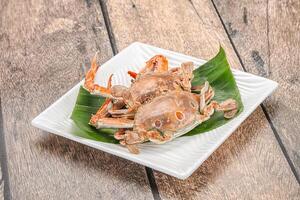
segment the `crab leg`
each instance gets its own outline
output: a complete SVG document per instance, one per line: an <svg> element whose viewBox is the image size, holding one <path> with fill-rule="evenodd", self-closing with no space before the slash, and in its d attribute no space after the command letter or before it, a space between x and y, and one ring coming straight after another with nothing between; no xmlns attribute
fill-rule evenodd
<svg viewBox="0 0 300 200"><path fill-rule="evenodd" d="M128 113L128 109L121 109L117 110L108 110L108 112L112 115L118 115L127 114Z"/></svg>
<svg viewBox="0 0 300 200"><path fill-rule="evenodd" d="M207 101L208 101L214 96L214 92L211 86L209 86L208 90L205 96L206 100ZM199 85L193 86L191 88L192 92L199 92L199 94L201 94L201 90L204 88L205 84L201 85Z"/></svg>
<svg viewBox="0 0 300 200"><path fill-rule="evenodd" d="M126 145L126 146L129 151L130 152L134 154L139 154L140 151L139 150L137 146L138 145Z"/></svg>
<svg viewBox="0 0 300 200"><path fill-rule="evenodd" d="M107 89L109 89L110 90L112 86L112 78L113 74L112 73L109 77L107 85Z"/></svg>
<svg viewBox="0 0 300 200"><path fill-rule="evenodd" d="M124 134L126 133L125 129L119 129L116 133L115 131L114 137L115 139L120 140L120 144L127 147L127 148L130 152L135 154L139 154L139 150L136 144L126 144L125 139L126 135Z"/></svg>
<svg viewBox="0 0 300 200"><path fill-rule="evenodd" d="M209 88L205 95L205 102L208 103L210 102L213 97L214 97L215 93L211 86L209 86Z"/></svg>
<svg viewBox="0 0 300 200"><path fill-rule="evenodd" d="M108 110L108 113L111 114L111 117L116 118L123 118L134 119L135 114L136 113L132 112L131 113L127 111L129 110L127 109L113 110L112 109Z"/></svg>
<svg viewBox="0 0 300 200"><path fill-rule="evenodd" d="M111 103L111 99L107 98L100 108L96 113L97 114L93 115L92 116L89 123L94 126L97 124L97 120L98 121L102 118L106 117L108 113L108 108Z"/></svg>
<svg viewBox="0 0 300 200"><path fill-rule="evenodd" d="M151 142L153 142L157 144L162 144L167 142L171 140L172 138L173 137L169 134L165 133L161 133L161 132L156 130L152 130L147 132L147 136Z"/></svg>
<svg viewBox="0 0 300 200"><path fill-rule="evenodd" d="M136 102L131 106L129 104L129 107L127 113L132 113L136 112L136 111L139 107L141 104L142 103Z"/></svg>
<svg viewBox="0 0 300 200"><path fill-rule="evenodd" d="M212 99L214 96L214 91L207 81L202 85L200 86L196 86L198 87L196 88L200 90L200 94L198 95L195 94L195 96L197 100L199 103L199 107L200 113L202 113L203 115L204 109L207 105Z"/></svg>
<svg viewBox="0 0 300 200"><path fill-rule="evenodd" d="M141 132L128 130L125 132L124 139L122 139L126 142L125 143L130 145L131 144L136 144L144 142L146 140L145 133L143 132Z"/></svg>
<svg viewBox="0 0 300 200"><path fill-rule="evenodd" d="M85 79L84 87L90 92L90 93L99 95L104 96L110 97L111 95L110 89L106 88L94 83L94 78L95 80L96 73L99 67L97 64L97 52L92 61L91 67L87 73Z"/></svg>
<svg viewBox="0 0 300 200"><path fill-rule="evenodd" d="M133 121L134 117L134 114L125 114L123 115L113 115L110 117L115 118L121 118L132 119Z"/></svg>
<svg viewBox="0 0 300 200"><path fill-rule="evenodd" d="M129 119L125 118L113 118L106 117L98 119L94 125L97 129L102 128L132 128L133 126L134 120Z"/></svg>
<svg viewBox="0 0 300 200"><path fill-rule="evenodd" d="M205 93L208 91L209 87L209 83L206 81L203 88L201 89L200 96L200 104L199 108L200 106L199 110L200 108L200 113L203 113L203 111L206 105L205 100Z"/></svg>
<svg viewBox="0 0 300 200"><path fill-rule="evenodd" d="M127 109L122 109L124 110L116 110L116 112L113 110L109 110L108 112L110 113L112 118L121 118L134 119L135 113L127 113Z"/></svg>
<svg viewBox="0 0 300 200"><path fill-rule="evenodd" d="M118 140L121 140L125 138L125 129L124 128L120 128L119 130L114 133L114 138Z"/></svg>
<svg viewBox="0 0 300 200"><path fill-rule="evenodd" d="M96 113L97 114L93 115L92 116L89 123L92 125L95 125L99 119L100 119L107 116L109 107L110 107L111 103L112 100L110 98L106 98L105 102L102 105ZM106 87L110 89L112 85L112 76L113 76L112 74L109 78L107 85L108 86Z"/></svg>
<svg viewBox="0 0 300 200"><path fill-rule="evenodd" d="M125 104L124 100L120 99L114 99L113 102L112 110L118 110L124 107L125 105Z"/></svg>
<svg viewBox="0 0 300 200"><path fill-rule="evenodd" d="M216 109L220 111L224 111L224 117L228 119L232 118L233 117L234 117L238 110L238 105L236 101L237 100L232 99L228 99L226 100L220 104L218 108Z"/></svg>
<svg viewBox="0 0 300 200"><path fill-rule="evenodd" d="M219 104L215 101L212 101L211 103L204 108L203 115L208 117L209 119L210 117L210 116L214 114L215 109L219 108Z"/></svg>
<svg viewBox="0 0 300 200"><path fill-rule="evenodd" d="M234 117L237 112L237 102L233 99L228 99L221 103L220 104L215 101L213 101L203 109L203 114L198 115L198 119L201 123L209 119L211 115L213 115L215 110L224 112L224 117L228 119Z"/></svg>
<svg viewBox="0 0 300 200"><path fill-rule="evenodd" d="M128 148L126 149L128 149L130 153L137 154L141 153L140 152L137 146L137 144L130 144L130 145L125 143L125 141L123 140L119 142L121 143L120 144L126 147Z"/></svg>
<svg viewBox="0 0 300 200"><path fill-rule="evenodd" d="M233 110L237 108L237 102L233 99L228 99L224 101L225 102L220 103L220 105L218 109L218 110L223 111L228 111Z"/></svg>
<svg viewBox="0 0 300 200"><path fill-rule="evenodd" d="M128 73L133 79L137 79L136 78L138 74L132 71L128 71Z"/></svg>

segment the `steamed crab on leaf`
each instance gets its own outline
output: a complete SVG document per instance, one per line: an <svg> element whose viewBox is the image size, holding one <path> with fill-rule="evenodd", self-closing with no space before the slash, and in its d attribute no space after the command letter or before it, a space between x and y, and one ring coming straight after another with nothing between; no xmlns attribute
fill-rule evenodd
<svg viewBox="0 0 300 200"><path fill-rule="evenodd" d="M213 100L215 93L214 88L210 86L209 82L205 81L201 83L195 84L193 77L200 78L198 71L195 76L194 66L192 62L182 63L180 67L169 69L168 61L163 55L156 55L146 62L145 67L137 73L130 71L127 73L133 78L132 83L129 87L121 85L111 85L112 75L110 76L106 88L94 83L96 73L99 68L96 61L97 56L95 55L90 69L86 75L84 87L91 94L106 97L104 102L95 114L91 116L89 124L98 129L107 128L116 128L119 130L113 135L120 143L128 148L130 152L135 153L139 152L137 145L146 141L150 141L158 144L162 144L187 133L202 123L210 120L215 111L222 112L225 119L229 119L235 116L238 111L240 102L228 97L219 100L220 102ZM191 83L193 79L193 87Z"/></svg>
<svg viewBox="0 0 300 200"><path fill-rule="evenodd" d="M158 144L162 144L182 135L188 132L200 124L209 119L211 115L213 115L215 110L224 112L224 115L229 112L231 113L231 117L233 117L237 107L235 100L229 99L219 104L218 102L210 100L213 98L213 93L208 86L206 90L202 90L203 93L200 95L185 91L172 91L161 96L154 98L150 103L140 106L134 118L130 123L132 129L128 130L122 129L115 133L115 138L120 140L120 144L124 145L133 153L140 153L136 145L149 140ZM105 119L100 120L105 124Z"/></svg>
<svg viewBox="0 0 300 200"><path fill-rule="evenodd" d="M182 90L191 91L191 80L193 77L193 63L184 63L179 67L168 71L168 60L162 55L153 56L149 61L146 62L146 66L136 75L134 80L130 87L128 87L121 85L116 85L108 87L104 87L100 86L94 82L95 76L98 69L99 68L96 61L97 56L94 57L92 63L90 70L87 72L84 85L84 88L90 92L91 94L103 96L111 99L105 106L109 108L108 112L116 117L121 113L123 118L126 113L128 118L132 117L138 108L140 106L151 101L153 98L169 91L180 91ZM90 124L98 128L100 127L96 120L103 117L103 114L99 115L97 113L90 122ZM110 124L114 128L118 128L119 124ZM125 118L120 121L127 121ZM114 123L112 119L110 123ZM103 111L103 108L99 109Z"/></svg>

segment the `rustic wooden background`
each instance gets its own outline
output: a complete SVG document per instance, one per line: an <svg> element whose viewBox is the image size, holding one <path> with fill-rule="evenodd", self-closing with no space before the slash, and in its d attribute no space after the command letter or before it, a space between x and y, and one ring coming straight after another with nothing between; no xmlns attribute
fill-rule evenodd
<svg viewBox="0 0 300 200"><path fill-rule="evenodd" d="M0 184L0 199L300 199L300 97L300 0L242 0L238 1L230 0L105 0L22 0L2 0L0 4L0 152L1 159ZM278 90L259 107L225 143L187 180L183 181L128 161L65 139L48 134L31 126L30 122L33 118L81 80L84 76L81 64L93 56L95 51L100 51L102 63L134 41L139 41L202 58L208 59L215 55L220 44L225 48L232 67L275 80L280 84Z"/></svg>

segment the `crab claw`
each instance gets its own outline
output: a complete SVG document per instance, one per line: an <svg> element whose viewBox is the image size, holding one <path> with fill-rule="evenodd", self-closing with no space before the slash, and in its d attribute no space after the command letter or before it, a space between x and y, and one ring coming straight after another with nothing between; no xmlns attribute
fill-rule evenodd
<svg viewBox="0 0 300 200"><path fill-rule="evenodd" d="M103 87L95 83L94 82L94 78L95 80L96 73L99 67L97 64L97 53L96 53L93 59L91 64L91 68L90 68L85 77L84 88L88 90L91 94L94 94L108 97L112 96L110 94L110 89ZM111 80L111 77L110 78Z"/></svg>
<svg viewBox="0 0 300 200"><path fill-rule="evenodd" d="M146 66L140 72L141 74L149 72L157 72L159 73L168 71L168 60L162 55L157 55L153 57L148 61L146 62Z"/></svg>

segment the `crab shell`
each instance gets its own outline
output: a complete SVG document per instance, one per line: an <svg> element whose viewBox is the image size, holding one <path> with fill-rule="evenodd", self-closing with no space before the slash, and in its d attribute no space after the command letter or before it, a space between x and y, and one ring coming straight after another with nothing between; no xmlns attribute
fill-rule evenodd
<svg viewBox="0 0 300 200"><path fill-rule="evenodd" d="M172 75L173 74L166 72L168 73L163 73L159 74L155 73L150 73L146 74L141 77L135 82L133 83L129 89L122 94L122 96L125 101L127 100L128 104L132 104L134 102L138 102L142 104L149 102L149 101L155 97L168 91L178 90L182 90L181 88L176 82L177 77ZM113 86L112 91L113 96L116 92L116 90Z"/></svg>
<svg viewBox="0 0 300 200"><path fill-rule="evenodd" d="M116 85L111 88L111 93L113 97L118 98L122 98L126 103L129 107L133 107L135 103L136 104L144 104L150 102L154 98L160 95L170 91L179 91L183 90L187 91L191 91L191 80L193 77L193 63L187 63L189 64L184 64L175 71L170 70L165 72L149 72L144 74L136 79L129 88L126 89L124 86L120 86Z"/></svg>
<svg viewBox="0 0 300 200"><path fill-rule="evenodd" d="M153 142L158 143L164 143L182 135L191 130L200 123L199 120L199 106L196 98L194 94L189 92L183 91L173 91L161 96L157 97L151 102L140 107L137 112L135 116L133 131L141 132L145 132L153 130L159 131L165 136L169 138L168 140L164 140L152 138L146 138Z"/></svg>

